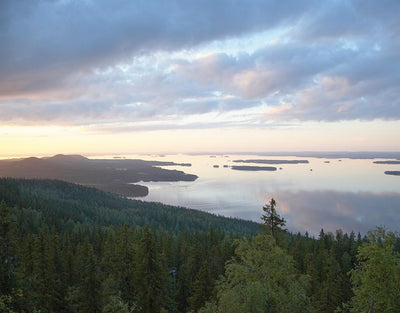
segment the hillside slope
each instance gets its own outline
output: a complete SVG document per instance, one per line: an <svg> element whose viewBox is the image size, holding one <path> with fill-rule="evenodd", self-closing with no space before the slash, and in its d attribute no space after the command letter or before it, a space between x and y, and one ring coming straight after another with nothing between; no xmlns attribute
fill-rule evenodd
<svg viewBox="0 0 400 313"><path fill-rule="evenodd" d="M79 185L56 180L35 180L4 178L0 178L0 201L4 200L9 206L32 210L41 212L52 224L62 227L69 221L94 224L100 226L107 226L127 224L131 226L138 226L142 227L147 224L155 228L177 233L185 231L194 232L208 231L211 225L226 232L242 235L253 235L259 231L259 224L253 222L219 216L196 210L170 206L158 203L124 199L109 193L103 192L94 188Z"/></svg>

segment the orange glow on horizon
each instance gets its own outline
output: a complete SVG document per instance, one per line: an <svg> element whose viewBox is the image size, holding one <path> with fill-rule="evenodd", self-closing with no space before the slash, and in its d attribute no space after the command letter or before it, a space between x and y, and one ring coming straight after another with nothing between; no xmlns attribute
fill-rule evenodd
<svg viewBox="0 0 400 313"><path fill-rule="evenodd" d="M400 122L385 122L386 127L382 128L375 122L353 122L343 123L305 123L293 128L255 128L189 129L142 131L113 133L103 133L89 132L80 127L62 127L56 126L30 127L0 127L0 156L34 156L53 155L58 153L91 155L148 153L229 152L297 151L400 151L398 144L400 131Z"/></svg>

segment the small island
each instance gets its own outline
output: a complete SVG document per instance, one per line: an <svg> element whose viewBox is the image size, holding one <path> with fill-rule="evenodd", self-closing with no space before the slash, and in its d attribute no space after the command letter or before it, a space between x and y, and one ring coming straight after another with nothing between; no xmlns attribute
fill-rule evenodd
<svg viewBox="0 0 400 313"><path fill-rule="evenodd" d="M400 171L385 171L384 174L389 175L400 176Z"/></svg>
<svg viewBox="0 0 400 313"><path fill-rule="evenodd" d="M230 167L234 170L247 171L275 171L278 169L275 167L271 167L253 166L234 166Z"/></svg>

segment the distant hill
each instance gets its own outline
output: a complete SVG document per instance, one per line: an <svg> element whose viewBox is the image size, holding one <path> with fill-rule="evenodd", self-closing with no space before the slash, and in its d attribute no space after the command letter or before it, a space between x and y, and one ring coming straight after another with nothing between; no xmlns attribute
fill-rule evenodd
<svg viewBox="0 0 400 313"><path fill-rule="evenodd" d="M80 155L65 155L59 154L52 157L44 158L40 158L32 157L23 159L7 160L0 161L0 177L24 178L29 179L57 179L69 182L93 187L120 195L130 197L145 196L149 193L147 187L135 184L131 184L143 181L193 181L197 179L197 175L187 174L182 171L162 169L156 166L181 165L171 162L165 162L147 161L135 159L89 159Z"/></svg>
<svg viewBox="0 0 400 313"><path fill-rule="evenodd" d="M196 210L166 205L158 203L124 199L114 195L91 188L56 180L33 180L6 178L0 178L0 202L4 200L8 205L17 209L39 212L49 225L54 225L59 228L67 227L68 223L86 223L98 226L120 226L124 224L135 227L142 227L148 224L151 228L163 230L174 233L180 233L186 231L191 233L198 232L208 232L211 226L231 234L251 236L260 231L259 224L249 221L219 216ZM32 220L25 220L24 223L30 224L36 222Z"/></svg>
<svg viewBox="0 0 400 313"><path fill-rule="evenodd" d="M91 160L81 155L68 155L58 154L52 157L46 158L44 159L50 160L64 162L72 162L89 161Z"/></svg>

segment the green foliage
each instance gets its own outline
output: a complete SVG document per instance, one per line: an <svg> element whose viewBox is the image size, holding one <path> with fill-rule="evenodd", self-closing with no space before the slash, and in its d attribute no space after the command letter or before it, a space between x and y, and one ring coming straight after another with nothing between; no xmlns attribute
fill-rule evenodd
<svg viewBox="0 0 400 313"><path fill-rule="evenodd" d="M199 271L195 281L193 285L193 293L189 300L191 308L196 311L201 308L204 303L211 297L213 291L215 278L211 275L210 267L207 259L202 265Z"/></svg>
<svg viewBox="0 0 400 313"><path fill-rule="evenodd" d="M112 296L108 301L108 302L103 308L101 312L104 313L134 313L136 308L135 306L130 307L130 306L119 297L117 296Z"/></svg>
<svg viewBox="0 0 400 313"><path fill-rule="evenodd" d="M384 228L378 228L373 232L369 233L368 241L360 246L357 255L357 265L351 272L351 278L353 285L354 297L351 299L350 312L354 313L363 312L380 312L389 313L400 312L400 257L398 251L393 250L396 241L396 237L394 233L386 231Z"/></svg>
<svg viewBox="0 0 400 313"><path fill-rule="evenodd" d="M11 295L0 295L0 312L12 312L10 308L10 304L12 303L12 299Z"/></svg>
<svg viewBox="0 0 400 313"><path fill-rule="evenodd" d="M124 199L117 196L94 189L56 180L29 180L5 178L0 178L0 199L13 206L20 208L18 212L19 217L19 227L23 227L36 232L43 221L60 230L65 227L74 228L77 223L104 226L121 225L126 224L131 227L143 227L148 224L152 229L159 229L176 234L184 232L208 232L210 225L229 233L251 236L259 232L259 227L257 223L233 218L226 218L200 211L170 206L159 203L146 202L135 200Z"/></svg>
<svg viewBox="0 0 400 313"><path fill-rule="evenodd" d="M164 268L153 236L148 225L147 224L143 231L142 239L139 244L136 275L137 286L139 286L137 294L138 295L137 299L138 305L143 313L156 313L161 311L165 298L163 290L164 279L163 272L166 272Z"/></svg>
<svg viewBox="0 0 400 313"><path fill-rule="evenodd" d="M13 282L13 261L14 263L13 247L11 241L11 228L12 220L11 216L10 211L5 202L1 200L0 205L0 295L10 295L11 293Z"/></svg>
<svg viewBox="0 0 400 313"><path fill-rule="evenodd" d="M252 312L278 312L283 313L288 312L310 312L311 310L306 293L308 278L298 273L295 268L293 259L282 249L277 246L275 241L272 236L266 234L257 236L251 241L247 239L238 240L236 251L236 257L226 267L225 277L220 282L217 289L217 300L216 305L219 312L243 313ZM210 304L202 310L206 313L213 304Z"/></svg>
<svg viewBox="0 0 400 313"><path fill-rule="evenodd" d="M283 232L284 220L277 215L274 201L265 207L274 217L275 228L254 237L260 224L220 217L192 210L120 198L94 189L57 181L0 179L0 199L8 200L0 205L0 270L0 312L141 312L180 313L187 312L218 313L233 312L317 312L332 313L345 302L341 312L367 312L373 303L375 312L399 312L398 304L399 258L400 240L391 233L379 231L371 234L367 242L359 235L337 231L335 235L322 231L317 239L305 235ZM351 277L345 274L352 270Z"/></svg>

